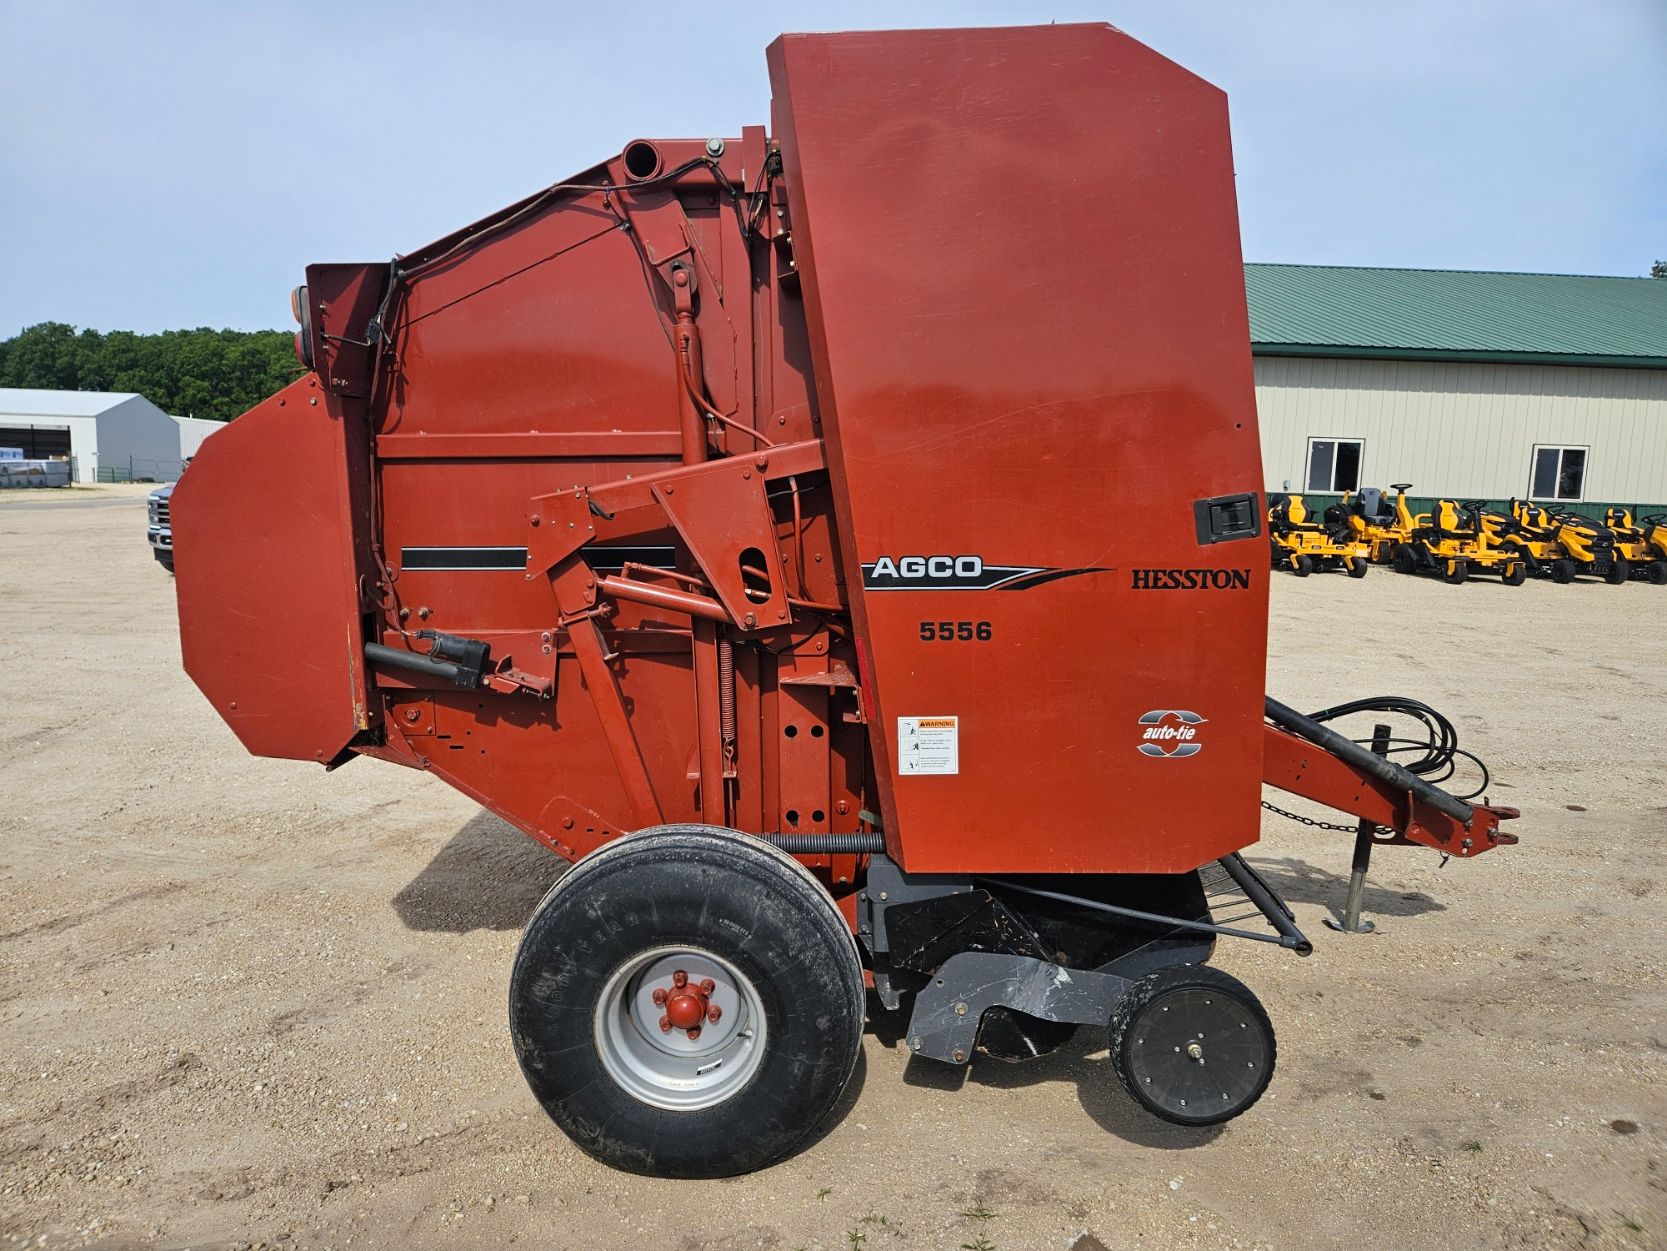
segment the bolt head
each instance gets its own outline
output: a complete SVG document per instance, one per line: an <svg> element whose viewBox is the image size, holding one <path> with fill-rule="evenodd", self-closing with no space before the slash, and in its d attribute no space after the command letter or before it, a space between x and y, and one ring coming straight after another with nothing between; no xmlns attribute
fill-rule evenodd
<svg viewBox="0 0 1667 1251"><path fill-rule="evenodd" d="M689 1029L685 1032L690 1041L698 1040L701 1034L701 1029L698 1025Z"/></svg>
<svg viewBox="0 0 1667 1251"><path fill-rule="evenodd" d="M673 974L673 984L678 988L684 987L688 981L688 976L686 972L682 970L676 970Z"/></svg>
<svg viewBox="0 0 1667 1251"><path fill-rule="evenodd" d="M669 1017L662 1015L659 1021L659 1027L662 1032L670 1032L672 1025Z"/></svg>
<svg viewBox="0 0 1667 1251"><path fill-rule="evenodd" d="M698 988L702 995L710 996L714 992L716 987L713 979L708 978L701 981Z"/></svg>
<svg viewBox="0 0 1667 1251"><path fill-rule="evenodd" d="M719 1006L714 1004L709 1007L707 1013L707 1022L714 1023L718 1022L723 1012Z"/></svg>
<svg viewBox="0 0 1667 1251"><path fill-rule="evenodd" d="M656 988L652 993L651 998L655 1006L664 1006L669 993L663 988Z"/></svg>
<svg viewBox="0 0 1667 1251"><path fill-rule="evenodd" d="M707 140L705 144L705 149L708 155L714 157L721 156L725 150L725 143L723 139L716 137L712 137Z"/></svg>

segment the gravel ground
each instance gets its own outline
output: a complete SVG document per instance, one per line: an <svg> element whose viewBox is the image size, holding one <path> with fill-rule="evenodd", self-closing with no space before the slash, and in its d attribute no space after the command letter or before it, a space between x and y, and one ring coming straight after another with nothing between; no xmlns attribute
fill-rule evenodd
<svg viewBox="0 0 1667 1251"><path fill-rule="evenodd" d="M1493 799L1523 808L1522 845L1444 868L1425 850L1381 850L1366 905L1380 929L1368 938L1332 934L1320 920L1341 902L1351 839L1271 818L1250 857L1284 892L1319 951L1305 961L1259 945L1223 943L1219 961L1261 993L1280 1032L1280 1072L1254 1112L1219 1131L1182 1131L1150 1120L1115 1087L1097 1031L1030 1065L975 1064L965 1078L905 1056L894 1022L879 1020L840 1118L815 1146L764 1174L718 1183L665 1183L608 1172L566 1144L525 1090L507 1039L504 992L519 928L560 863L431 778L366 760L338 772L247 757L179 669L172 584L143 545L143 488L105 488L0 498L0 746L5 784L0 823L0 1239L12 1246L719 1248L998 1248L1667 1247L1667 992L1663 969L1667 590L1648 586L1445 584L1374 571L1368 579L1275 577L1271 689L1298 708L1394 691L1444 708L1494 767Z"/></svg>

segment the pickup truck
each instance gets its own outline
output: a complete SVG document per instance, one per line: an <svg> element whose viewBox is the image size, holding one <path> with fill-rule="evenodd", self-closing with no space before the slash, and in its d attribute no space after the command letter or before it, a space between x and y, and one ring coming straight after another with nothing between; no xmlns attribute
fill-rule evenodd
<svg viewBox="0 0 1667 1251"><path fill-rule="evenodd" d="M170 520L170 499L175 484L169 483L150 493L147 501L148 515L148 540L154 558L171 574L174 570L174 561Z"/></svg>

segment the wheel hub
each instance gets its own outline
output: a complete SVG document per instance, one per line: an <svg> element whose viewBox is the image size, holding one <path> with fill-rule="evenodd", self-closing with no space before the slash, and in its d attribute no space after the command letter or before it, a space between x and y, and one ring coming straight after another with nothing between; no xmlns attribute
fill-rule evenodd
<svg viewBox="0 0 1667 1251"><path fill-rule="evenodd" d="M642 953L615 971L606 984L596 1005L593 1035L597 1052L609 1074L627 1091L643 1102L666 1109L689 1110L712 1106L739 1091L757 1069L764 1052L765 1021L761 997L751 981L726 959L693 948L659 948Z"/></svg>
<svg viewBox="0 0 1667 1251"><path fill-rule="evenodd" d="M698 1039L706 1022L716 1023L722 1018L722 1007L709 1001L717 988L713 978L705 978L693 983L685 970L679 969L672 974L671 988L657 987L651 991L651 1002L665 1009L658 1025L662 1032L669 1032L675 1028L684 1031L690 1040Z"/></svg>

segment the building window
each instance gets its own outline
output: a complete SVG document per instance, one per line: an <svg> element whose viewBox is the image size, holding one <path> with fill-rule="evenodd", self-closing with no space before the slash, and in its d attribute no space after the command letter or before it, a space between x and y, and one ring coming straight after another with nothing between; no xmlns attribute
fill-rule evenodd
<svg viewBox="0 0 1667 1251"><path fill-rule="evenodd" d="M1329 439L1310 439L1308 445L1308 465L1306 490L1310 492L1351 492L1359 489L1363 442L1359 440Z"/></svg>
<svg viewBox="0 0 1667 1251"><path fill-rule="evenodd" d="M1583 499L1585 469L1589 449L1584 447L1534 446L1530 490L1530 499L1551 501L1579 501Z"/></svg>

